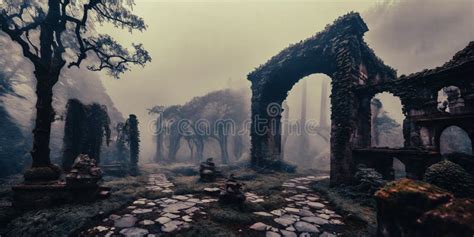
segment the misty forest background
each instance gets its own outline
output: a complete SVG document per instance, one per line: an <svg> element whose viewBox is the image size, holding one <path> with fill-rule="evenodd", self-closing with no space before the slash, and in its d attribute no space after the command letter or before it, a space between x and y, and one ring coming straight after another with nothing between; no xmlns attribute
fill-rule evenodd
<svg viewBox="0 0 474 237"><path fill-rule="evenodd" d="M124 122L130 113L139 115L141 140L140 163L158 162L167 163L177 162L196 163L205 158L213 156L218 163L245 162L249 157L250 141L248 133L227 136L193 136L175 135L158 136L154 133L158 114L153 109L163 110L166 123L175 117L195 121L203 117L211 122L220 119L232 119L244 131L244 121L250 118L250 84L245 79L245 74L293 41L293 38L283 36L275 41L275 36L267 36L263 40L273 40L272 49L262 49L261 55L250 40L244 42L251 46L245 57L235 52L238 47L247 49L247 45L233 44L231 39L216 39L224 41L215 48L229 48L224 61L232 62L232 69L217 63L214 74L212 66L202 65L208 71L194 76L207 78L200 80L189 74L184 80L182 75L161 80L147 74L131 73L122 80L109 82L104 74L91 72L86 69L65 69L55 88L53 106L56 111L56 120L53 124L51 139L51 160L60 165L64 149L63 145L66 108L69 99L77 99L84 104L97 103L106 106L110 120L111 140L110 144L103 143L101 160L104 164L117 161L117 143L119 136L117 125ZM474 38L472 1L465 1L447 5L440 1L421 0L414 2L385 2L366 8L361 12L370 29L365 38L378 55L387 63L398 70L398 75L411 73L442 64ZM34 114L35 93L32 65L22 57L19 48L1 33L0 44L3 54L0 59L0 177L19 173L29 165ZM330 78L324 75L316 74L302 80L288 93L287 108L282 116L289 118L290 124L311 120L318 124L322 118L330 123ZM285 139L284 159L302 167L329 170L329 137L319 134L306 135L292 134ZM403 143L402 126L403 116L399 99L385 92L376 96L375 104L379 105L374 122L377 146L401 147ZM461 131L450 127L443 150L472 153L469 140ZM322 29L323 25L317 29L308 18L304 20L301 32L310 32L306 37ZM166 54L157 51L155 57L167 60ZM341 8L341 13L335 12L327 22L346 12ZM285 27L293 27L289 21L287 25L283 24L282 29L267 29L282 32ZM192 86L187 86L187 82L200 84L195 91ZM209 49L208 55L214 54L217 59L222 55ZM196 32L200 25L191 25L190 32ZM210 83L206 90L206 80L218 81L217 85ZM329 85L323 94L321 88L324 81ZM168 84L169 80L175 80L180 86ZM243 27L235 24L229 24L228 28ZM158 70L150 65L143 70ZM169 3L159 7L177 7ZM144 43L153 52L153 44ZM296 12L300 8L294 7L287 10ZM154 41L160 41L160 36L154 36ZM187 69L175 67L178 72ZM303 153L301 144L307 144ZM138 11L145 6L138 4ZM306 100L301 96L307 91ZM148 21L148 25L153 25L154 21ZM271 7L270 11L279 12ZM205 10L198 9L198 14ZM305 35L300 32L295 36ZM213 64L212 60L204 63ZM176 94L175 98L168 93ZM321 105L324 98L326 103ZM246 5L239 8L246 9ZM411 9L420 9L415 12Z"/></svg>

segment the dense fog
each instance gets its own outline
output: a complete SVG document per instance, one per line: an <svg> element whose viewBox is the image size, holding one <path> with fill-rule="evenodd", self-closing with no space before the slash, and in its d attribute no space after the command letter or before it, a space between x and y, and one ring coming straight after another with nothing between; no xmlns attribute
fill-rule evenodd
<svg viewBox="0 0 474 237"><path fill-rule="evenodd" d="M61 154L64 125L63 117L67 100L74 97L86 104L95 102L107 106L113 128L120 122L124 122L124 115L137 113L141 134L141 162L151 162L156 155L155 114L149 114L148 109L158 105L166 106L183 105L197 97L216 91L228 89L239 91L243 103L249 106L251 94L246 74L288 45L310 36L319 31L338 16L350 10L360 11L369 28L365 38L376 53L388 64L398 70L398 74L410 73L442 64L474 37L472 5L469 1L458 1L454 4L447 4L442 1L391 1L359 4L317 3L299 4L281 3L277 4L261 3L197 3L189 4L179 3L138 1L135 9L146 21L159 24L144 33L134 33L151 50L154 61L146 68L129 72L119 80L114 80L103 74L90 72L85 69L68 69L63 72L60 82L56 85L53 104L59 118L53 124L52 146L52 160L59 162ZM0 44L11 55L17 55L8 59L2 58L2 117L6 124L13 123L10 133L23 142L16 142L12 152L28 163L28 151L31 146L30 133L32 126L32 110L35 100L31 65L21 57L17 46L11 43L2 34ZM320 119L321 83L323 79L328 81L326 117L330 118L330 78L319 73L301 81L288 93L289 121L300 121L302 104L302 82L307 81L307 91L306 120L318 123ZM399 147L401 143L401 127L404 117L399 99L387 93L375 96L384 105L380 116L392 119L396 130L383 133L379 146ZM327 161L329 149L327 137L314 134L309 136L309 155L315 159ZM290 153L301 144L300 135L291 135L287 137L285 158L297 164L302 158ZM204 157L220 157L220 151L218 141L210 139L204 151ZM109 33L126 44L133 39L125 36L126 32L112 31L106 23L97 29ZM186 161L192 151L183 139L177 154L178 161ZM248 158L249 138L246 134L243 138L245 150L240 157L235 159ZM328 9L325 14L314 14L311 7ZM316 163L314 167L327 169L327 163ZM299 12L288 17L280 18L287 12ZM166 22L174 21L172 29ZM113 129L112 139L117 137ZM222 20L215 21L216 16Z"/></svg>

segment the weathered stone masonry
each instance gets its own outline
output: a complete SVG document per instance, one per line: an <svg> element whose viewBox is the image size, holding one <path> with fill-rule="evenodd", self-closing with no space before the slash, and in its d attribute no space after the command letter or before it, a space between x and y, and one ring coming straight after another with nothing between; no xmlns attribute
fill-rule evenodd
<svg viewBox="0 0 474 237"><path fill-rule="evenodd" d="M378 148L354 149L354 155L357 161L375 168L387 178L393 178L393 174L390 173L393 159L395 157L405 164L408 178L421 179L427 167L441 160L440 149L440 137L445 128L452 126L457 126L465 130L473 142L474 136L474 42L471 42L467 47L456 54L450 61L439 67L406 76L402 75L398 80L394 81L363 86L358 88L357 94L366 98L371 98L379 92L390 92L401 99L404 114L406 118L403 125L404 141L404 149L383 149ZM448 105L451 109L449 113L438 109L438 93L441 89L454 86L460 92L458 98L450 99Z"/></svg>
<svg viewBox="0 0 474 237"><path fill-rule="evenodd" d="M281 114L269 113L268 108L275 103L280 106L293 86L303 77L316 73L323 73L332 78L332 91L331 100L332 106L331 151L331 183L336 184L350 182L354 168L354 163L352 159L352 148L359 147L366 147L370 139L370 126L364 122L370 118L370 99L359 99L356 93L358 87L367 84L373 84L372 81L390 81L396 78L395 71L383 63L372 51L363 40L363 35L368 29L358 13L350 13L334 21L332 26L327 26L325 30L306 40L291 46L270 59L268 62L249 74L248 78L252 83L252 115L251 140L252 144L251 153L251 161L254 168L279 168L281 162L280 129Z"/></svg>
<svg viewBox="0 0 474 237"><path fill-rule="evenodd" d="M281 113L273 113L270 107L277 105L281 106L289 91L301 78L316 73L323 73L332 78L331 151L331 184L351 183L356 163L362 163L375 168L387 178L391 178L392 161L395 156L405 163L410 177L419 178L426 167L439 160L439 137L444 128L451 125L456 125L466 130L473 141L474 137L474 70L473 43L455 56L452 60L441 67L407 76L396 77L396 72L378 58L363 40L363 34L369 30L358 13L350 13L336 20L323 31L282 51L247 76L252 83L252 92L251 163L254 168L263 169L268 168L277 169L281 168ZM403 124L405 148L400 150L371 148L370 102L374 95L381 92L389 92L401 98L406 119ZM453 85L460 88L463 104L452 113L442 113L437 108L437 93L441 88Z"/></svg>

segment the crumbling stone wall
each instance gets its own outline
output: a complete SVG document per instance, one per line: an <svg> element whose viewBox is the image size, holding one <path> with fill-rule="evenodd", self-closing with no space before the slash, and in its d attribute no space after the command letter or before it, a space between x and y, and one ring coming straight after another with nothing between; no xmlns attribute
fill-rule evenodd
<svg viewBox="0 0 474 237"><path fill-rule="evenodd" d="M412 74L407 76L403 75L394 81L378 82L359 87L356 93L363 98L371 98L376 94L382 92L390 92L401 99L403 112L406 117L403 124L404 140L404 149L385 149L386 151L379 149L373 149L372 153L377 155L367 156L368 150L360 150L356 149L355 153L364 153L366 157L355 158L359 161L365 163L371 158L375 163L383 155L386 164L392 164L386 158L392 159L397 156L413 174L411 178L420 179L427 167L440 159L440 137L445 128L452 126L457 126L465 130L473 142L474 135L474 91L474 49L474 42L470 42L468 46L456 54L450 61L439 67ZM456 102L456 108L448 112L440 110L438 102L438 93L441 89L453 86L459 88L460 95ZM390 169L391 167L379 168L383 170ZM414 149L418 155L412 156Z"/></svg>
<svg viewBox="0 0 474 237"><path fill-rule="evenodd" d="M327 26L325 30L308 39L285 49L247 76L252 83L252 90L251 163L254 168L267 168L278 169L282 167L281 160L281 105L289 90L303 77L316 73L323 73L332 78L332 93L331 97L332 111L331 120L332 124L331 133L331 181L332 185L350 182L355 169L352 154L352 147L365 147L370 145L370 99L358 96L356 90L359 86L394 80L396 76L394 70L383 63L364 42L363 35L368 29L358 13L350 13L338 19L331 25Z"/></svg>
<svg viewBox="0 0 474 237"><path fill-rule="evenodd" d="M281 169L281 105L291 88L303 77L316 73L323 73L332 78L331 151L331 184L351 183L357 162L353 158L353 152L359 149L371 148L371 100L377 93L389 92L401 99L403 112L406 117L403 124L404 145L406 149L414 149L428 152L421 157L432 157L433 152L439 153L439 137L446 127L454 125L464 128L474 142L474 77L474 41L454 56L452 60L440 67L397 78L394 70L383 63L364 42L363 35L368 29L358 13L350 13L341 17L323 31L310 38L288 47L247 76L252 83L252 91L251 162L253 167L259 169L264 168ZM461 96L455 110L449 114L438 109L438 91L447 86L455 86L460 88ZM431 163L423 159L393 156L389 158L397 157L402 161L413 176L418 178ZM391 162L385 162L390 167L383 167L384 170L391 169ZM369 157L365 159L375 159L378 157Z"/></svg>

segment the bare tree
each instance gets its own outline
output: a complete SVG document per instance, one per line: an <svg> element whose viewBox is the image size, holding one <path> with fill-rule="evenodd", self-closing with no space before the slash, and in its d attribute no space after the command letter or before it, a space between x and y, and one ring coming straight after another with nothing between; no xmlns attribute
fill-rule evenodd
<svg viewBox="0 0 474 237"><path fill-rule="evenodd" d="M135 51L131 52L115 41L111 36L103 34L97 34L94 29L94 24L105 22L110 23L116 27L127 28L131 33L134 29L141 31L147 29L143 19L132 13L133 0L45 0L41 1L21 0L4 0L0 13L0 29L21 47L23 55L33 64L36 81L36 92L37 98L35 127L33 131L32 168L25 173L25 180L56 180L59 176L60 170L51 163L49 146L50 140L51 126L55 113L52 106L53 90L54 85L58 82L61 72L65 65L69 67L79 67L90 56L96 58L86 67L93 71L106 70L115 77L129 69L129 63L142 65L152 60L147 51L139 44L132 45Z"/></svg>

